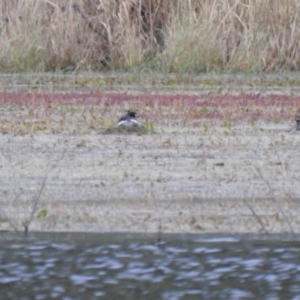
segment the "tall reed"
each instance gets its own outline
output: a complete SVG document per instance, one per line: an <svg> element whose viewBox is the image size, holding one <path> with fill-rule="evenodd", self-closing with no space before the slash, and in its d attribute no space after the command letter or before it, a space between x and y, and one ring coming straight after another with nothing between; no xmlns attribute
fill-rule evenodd
<svg viewBox="0 0 300 300"><path fill-rule="evenodd" d="M300 70L300 13L298 0L125 0L2 0L0 4L0 71L18 72L24 71L75 70L113 70L126 71L134 68L151 69L168 72L245 71L243 72L263 71Z"/></svg>

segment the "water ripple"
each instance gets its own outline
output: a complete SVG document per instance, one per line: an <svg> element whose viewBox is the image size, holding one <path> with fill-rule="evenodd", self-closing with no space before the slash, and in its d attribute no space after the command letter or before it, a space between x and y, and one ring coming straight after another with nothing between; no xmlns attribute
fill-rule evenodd
<svg viewBox="0 0 300 300"><path fill-rule="evenodd" d="M75 240L55 241L48 240L6 241L0 244L0 284L1 292L0 299L108 299L198 299L300 299L300 263L299 259L300 247L297 242L265 241L244 241L240 238L222 237L187 238L181 239L176 238L159 244L154 244L144 239L129 240L123 239L97 239L93 237L85 242Z"/></svg>

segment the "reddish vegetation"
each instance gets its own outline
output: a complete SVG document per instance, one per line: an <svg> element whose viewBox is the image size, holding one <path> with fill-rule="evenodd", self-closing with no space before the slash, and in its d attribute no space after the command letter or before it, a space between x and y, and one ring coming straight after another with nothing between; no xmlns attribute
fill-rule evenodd
<svg viewBox="0 0 300 300"><path fill-rule="evenodd" d="M300 96L275 95L243 94L238 96L228 95L197 95L175 94L142 94L112 93L80 93L78 92L56 93L14 92L0 92L0 105L17 105L28 106L51 105L86 105L117 106L129 102L132 108L136 107L140 111L142 116L146 117L154 120L162 114L168 119L182 118L197 119L214 119L230 121L249 120L261 120L278 122L280 121L293 119L297 110L300 106Z"/></svg>

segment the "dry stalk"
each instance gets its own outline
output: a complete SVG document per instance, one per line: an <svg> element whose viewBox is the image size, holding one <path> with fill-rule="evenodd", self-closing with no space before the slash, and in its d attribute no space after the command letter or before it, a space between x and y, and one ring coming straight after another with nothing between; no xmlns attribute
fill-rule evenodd
<svg viewBox="0 0 300 300"><path fill-rule="evenodd" d="M243 201L248 208L250 209L252 214L256 219L262 228L264 232L268 235L269 235L269 233L262 221L261 219L256 213L252 206L248 203L248 202L244 197Z"/></svg>
<svg viewBox="0 0 300 300"><path fill-rule="evenodd" d="M76 4L73 4L73 7L74 11L78 12L86 22L87 23L89 28L95 33L96 33L101 37L107 41L108 41L108 38L99 30L94 26L91 20L89 20L88 16L85 15L82 10L80 6ZM103 12L102 10L101 13Z"/></svg>
<svg viewBox="0 0 300 300"><path fill-rule="evenodd" d="M14 230L16 234L20 236L20 233L17 227L7 215L5 212L4 208L1 205L1 213L2 215L9 224ZM21 195L21 193L19 194L15 197L14 202L18 200L18 199Z"/></svg>
<svg viewBox="0 0 300 300"><path fill-rule="evenodd" d="M48 171L45 175L42 182L40 189L36 198L34 201L34 203L29 219L23 224L24 226L24 236L26 237L28 234L28 230L30 225L33 220L37 207L38 204L44 189L45 188L48 177L51 171L55 169L57 166L63 159L66 152L66 150L64 150L62 154L62 155Z"/></svg>
<svg viewBox="0 0 300 300"><path fill-rule="evenodd" d="M286 69L299 70L300 49L298 43L300 36L300 13L298 0L275 0L271 1L251 0L219 1L204 0L198 1L174 0L88 0L34 0L30 1L2 0L0 4L0 13L2 17L0 21L0 61L1 71L23 71L30 70L41 71L65 69L71 66L75 69L93 70L110 69L124 71L144 65L162 70L178 72L206 70L269 71Z"/></svg>
<svg viewBox="0 0 300 300"><path fill-rule="evenodd" d="M270 184L267 180L262 174L260 169L258 166L254 166L258 174L261 179L266 185L268 188L272 199L274 200L277 207L277 209L281 214L288 225L293 236L295 237L295 233L291 224L285 213L283 208L281 204L280 203L279 199L275 196L274 191Z"/></svg>

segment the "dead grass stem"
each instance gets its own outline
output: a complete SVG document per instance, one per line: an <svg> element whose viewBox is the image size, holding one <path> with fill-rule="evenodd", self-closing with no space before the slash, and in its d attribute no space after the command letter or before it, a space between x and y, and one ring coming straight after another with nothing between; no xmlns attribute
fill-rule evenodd
<svg viewBox="0 0 300 300"><path fill-rule="evenodd" d="M1 18L0 23L0 70L8 72L62 70L112 70L155 69L168 72L193 72L218 70L233 71L266 71L299 70L300 62L300 49L298 43L300 36L300 17L299 2L295 0L282 1L278 0L267 1L259 0L199 0L176 0L126 0L122 1L98 0L35 0L29 1L5 0L0 3Z"/></svg>
<svg viewBox="0 0 300 300"><path fill-rule="evenodd" d="M290 230L290 231L295 238L295 233L293 229L292 225L283 208L279 200L275 195L274 190L271 186L268 180L263 176L261 171L259 167L257 166L255 166L255 168L258 174L261 179L265 184L267 186L271 197L275 202L278 211L279 211Z"/></svg>
<svg viewBox="0 0 300 300"><path fill-rule="evenodd" d="M52 171L56 168L60 161L62 161L65 155L66 151L65 149L62 154L61 156L55 163L47 172L44 177L38 193L34 201L30 216L26 222L24 222L24 232L25 238L28 234L28 230L30 225L34 218L34 216L36 212L38 204L41 198L43 192L46 185L47 180L50 173Z"/></svg>
<svg viewBox="0 0 300 300"><path fill-rule="evenodd" d="M268 236L269 234L269 233L260 217L258 216L253 207L247 200L248 199L244 198L243 201L245 205L249 208L252 214L258 222L263 230Z"/></svg>

